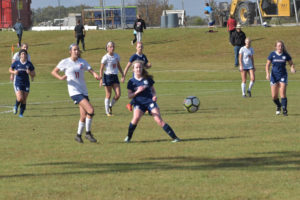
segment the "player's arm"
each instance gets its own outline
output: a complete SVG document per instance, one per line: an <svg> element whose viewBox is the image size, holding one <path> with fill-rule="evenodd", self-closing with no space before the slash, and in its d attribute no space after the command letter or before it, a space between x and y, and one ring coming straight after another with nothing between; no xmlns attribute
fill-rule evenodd
<svg viewBox="0 0 300 200"><path fill-rule="evenodd" d="M118 60L117 66L122 76L122 79L120 80L125 79L123 71L120 65L119 61Z"/></svg>
<svg viewBox="0 0 300 200"><path fill-rule="evenodd" d="M271 61L269 60L267 60L266 67L265 66L266 74L266 79L269 80L270 80L270 74L269 70L270 70Z"/></svg>
<svg viewBox="0 0 300 200"><path fill-rule="evenodd" d="M139 86L135 92L131 91L133 90L128 89L128 97L129 99L133 99L135 97L141 92L145 90L147 88L144 86Z"/></svg>
<svg viewBox="0 0 300 200"><path fill-rule="evenodd" d="M254 72L256 70L254 62L254 56L253 53L251 57L253 68Z"/></svg>
<svg viewBox="0 0 300 200"><path fill-rule="evenodd" d="M100 79L99 86L101 87L103 83L103 79L102 78L104 69L104 65L105 64L101 63L99 73L99 81Z"/></svg>
<svg viewBox="0 0 300 200"><path fill-rule="evenodd" d="M124 70L124 78L120 80L122 81L121 82L125 83L124 82L125 78L128 71L132 63L130 62L128 62Z"/></svg>
<svg viewBox="0 0 300 200"><path fill-rule="evenodd" d="M153 85L151 88L151 92L153 96L152 99L152 100L156 102L157 100L156 91Z"/></svg>
<svg viewBox="0 0 300 200"><path fill-rule="evenodd" d="M93 76L95 79L99 80L99 77L97 73L91 68L92 69L88 70Z"/></svg>
<svg viewBox="0 0 300 200"><path fill-rule="evenodd" d="M9 73L15 75L19 74L17 73L19 72L11 67L9 69Z"/></svg>
<svg viewBox="0 0 300 200"><path fill-rule="evenodd" d="M241 53L239 53L239 68L241 72L243 69L242 58L243 54Z"/></svg>
<svg viewBox="0 0 300 200"><path fill-rule="evenodd" d="M148 69L152 67L152 64L149 62L146 63L148 64L145 64L146 69Z"/></svg>
<svg viewBox="0 0 300 200"><path fill-rule="evenodd" d="M292 60L289 60L288 62L291 68L291 73L296 73L296 70L294 64Z"/></svg>
<svg viewBox="0 0 300 200"><path fill-rule="evenodd" d="M61 76L59 73L60 69L56 67L52 70L51 74L56 78L60 80L64 80L68 77L65 75Z"/></svg>

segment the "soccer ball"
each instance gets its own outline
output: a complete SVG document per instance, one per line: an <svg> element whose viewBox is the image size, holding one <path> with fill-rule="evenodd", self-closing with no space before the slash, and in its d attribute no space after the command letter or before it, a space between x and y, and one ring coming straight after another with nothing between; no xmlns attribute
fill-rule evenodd
<svg viewBox="0 0 300 200"><path fill-rule="evenodd" d="M199 108L200 104L200 100L197 97L193 96L189 96L185 99L184 100L183 104L185 109L189 112L191 113L196 112Z"/></svg>

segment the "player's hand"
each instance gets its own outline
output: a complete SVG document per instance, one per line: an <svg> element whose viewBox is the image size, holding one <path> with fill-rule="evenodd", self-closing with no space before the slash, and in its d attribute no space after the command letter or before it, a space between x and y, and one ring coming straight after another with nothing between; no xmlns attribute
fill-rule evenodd
<svg viewBox="0 0 300 200"><path fill-rule="evenodd" d="M62 80L66 80L67 78L67 76L65 75L62 76L58 79Z"/></svg>
<svg viewBox="0 0 300 200"><path fill-rule="evenodd" d="M136 93L139 93L145 90L147 88L144 86L139 86L137 89Z"/></svg>
<svg viewBox="0 0 300 200"><path fill-rule="evenodd" d="M270 75L268 74L267 73L266 78L269 82L270 78Z"/></svg>
<svg viewBox="0 0 300 200"><path fill-rule="evenodd" d="M155 103L157 100L157 96L153 96L152 99Z"/></svg>
<svg viewBox="0 0 300 200"><path fill-rule="evenodd" d="M100 80L99 75L96 73L93 74L93 75L96 80Z"/></svg>
<svg viewBox="0 0 300 200"><path fill-rule="evenodd" d="M18 70L14 70L14 75L18 75Z"/></svg>
<svg viewBox="0 0 300 200"><path fill-rule="evenodd" d="M12 73L10 76L10 81L12 82L14 79L14 75Z"/></svg>
<svg viewBox="0 0 300 200"><path fill-rule="evenodd" d="M124 75L121 79L121 82L124 83L125 79Z"/></svg>
<svg viewBox="0 0 300 200"><path fill-rule="evenodd" d="M30 74L30 71L27 67L26 72L28 74Z"/></svg>
<svg viewBox="0 0 300 200"><path fill-rule="evenodd" d="M243 70L242 66L240 66L239 69L240 72L244 71Z"/></svg>
<svg viewBox="0 0 300 200"><path fill-rule="evenodd" d="M296 71L294 67L291 68L291 73L296 73Z"/></svg>
<svg viewBox="0 0 300 200"><path fill-rule="evenodd" d="M99 87L103 86L103 80L101 79L100 78Z"/></svg>

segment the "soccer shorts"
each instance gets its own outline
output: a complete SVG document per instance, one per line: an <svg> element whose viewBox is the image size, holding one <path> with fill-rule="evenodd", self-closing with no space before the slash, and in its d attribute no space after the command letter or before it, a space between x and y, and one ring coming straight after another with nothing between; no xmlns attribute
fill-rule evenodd
<svg viewBox="0 0 300 200"><path fill-rule="evenodd" d="M113 84L120 84L118 77L118 75L116 74L104 74L103 79L103 86L113 86Z"/></svg>
<svg viewBox="0 0 300 200"><path fill-rule="evenodd" d="M86 96L82 94L78 94L78 95L71 96L72 100L73 100L74 104L79 104L81 100L82 101L83 99L87 99L89 102L89 100L88 96Z"/></svg>

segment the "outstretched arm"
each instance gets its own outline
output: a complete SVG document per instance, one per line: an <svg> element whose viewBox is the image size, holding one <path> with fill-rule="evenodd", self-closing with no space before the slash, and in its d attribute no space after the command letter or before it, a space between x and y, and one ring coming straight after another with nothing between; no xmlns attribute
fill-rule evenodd
<svg viewBox="0 0 300 200"><path fill-rule="evenodd" d="M124 75L122 79L121 80L122 83L124 83L125 78L128 71L132 63L130 62L129 61L124 70Z"/></svg>
<svg viewBox="0 0 300 200"><path fill-rule="evenodd" d="M120 72L122 76L121 80L125 79L124 74L119 62L118 61L117 65Z"/></svg>
<svg viewBox="0 0 300 200"><path fill-rule="evenodd" d="M96 80L99 80L99 77L97 73L92 69L88 70L94 77Z"/></svg>
<svg viewBox="0 0 300 200"><path fill-rule="evenodd" d="M52 71L51 74L56 78L60 80L66 80L67 78L67 76L66 75L60 76L62 75L59 75L58 71L59 73L59 68L55 67Z"/></svg>

